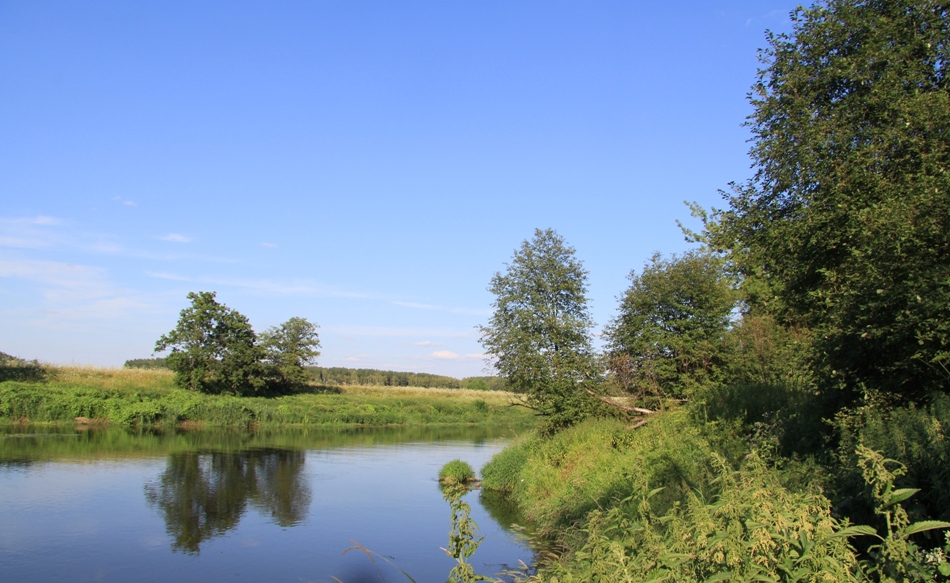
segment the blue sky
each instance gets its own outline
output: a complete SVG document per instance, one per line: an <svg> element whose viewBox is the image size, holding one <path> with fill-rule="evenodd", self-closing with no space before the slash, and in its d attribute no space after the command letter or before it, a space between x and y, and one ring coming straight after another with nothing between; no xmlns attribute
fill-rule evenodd
<svg viewBox="0 0 950 583"><path fill-rule="evenodd" d="M751 176L745 118L766 30L787 31L794 2L394 2L332 1L66 2L0 0L0 351L40 361L118 366L129 358L150 357L157 338L174 327L189 291L216 291L220 301L248 316L258 332L298 315L320 325L323 365L430 372L460 377L485 373L476 327L490 315L489 281L535 228L554 228L576 249L589 274L589 298L598 329L612 318L631 269L640 269L654 251L677 253L687 248L675 221L692 224L684 200L721 206L719 190Z"/></svg>

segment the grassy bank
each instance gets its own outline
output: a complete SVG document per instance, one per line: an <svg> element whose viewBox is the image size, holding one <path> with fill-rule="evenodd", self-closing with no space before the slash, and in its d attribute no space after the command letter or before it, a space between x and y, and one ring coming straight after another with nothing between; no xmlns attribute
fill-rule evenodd
<svg viewBox="0 0 950 583"><path fill-rule="evenodd" d="M853 455L867 482L864 495L880 512L858 529L832 513L835 476L828 467L774 455L735 431L735 425L700 422L685 408L665 413L633 432L626 423L608 419L592 419L550 437L528 436L496 455L482 470L483 489L504 492L542 532L556 541L557 557L542 561L532 581L568 582L735 581L945 581L950 573L945 564L950 540L941 530L916 529L913 492L896 488L902 486L896 464L866 448ZM910 500L909 515L898 501Z"/></svg>
<svg viewBox="0 0 950 583"><path fill-rule="evenodd" d="M306 392L280 397L242 397L200 394L175 387L172 373L164 370L125 369L45 366L43 378L36 380L7 380L0 383L0 422L71 423L78 419L122 425L163 426L198 423L210 426L249 426L273 427L303 425L350 425L523 424L532 422L532 415L521 408L509 406L512 395L499 392L398 387L332 387L310 386Z"/></svg>

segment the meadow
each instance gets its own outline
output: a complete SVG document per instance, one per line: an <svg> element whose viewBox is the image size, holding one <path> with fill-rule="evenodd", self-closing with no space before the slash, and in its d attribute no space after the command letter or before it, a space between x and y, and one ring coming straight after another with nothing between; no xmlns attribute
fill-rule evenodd
<svg viewBox="0 0 950 583"><path fill-rule="evenodd" d="M159 369L120 369L79 366L44 365L35 373L0 381L0 423L67 423L145 426L273 427L319 425L349 425L372 426L462 424L503 424L522 425L533 421L533 413L514 405L515 395L506 392L409 387L326 386L309 385L294 394L269 397L244 397L204 394L177 388L173 372Z"/></svg>

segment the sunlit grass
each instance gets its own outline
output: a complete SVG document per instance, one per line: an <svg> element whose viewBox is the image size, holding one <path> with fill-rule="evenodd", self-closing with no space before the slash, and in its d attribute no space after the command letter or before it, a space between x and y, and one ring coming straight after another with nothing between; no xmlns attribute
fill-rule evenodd
<svg viewBox="0 0 950 583"><path fill-rule="evenodd" d="M279 396L242 397L202 394L176 387L173 372L159 369L127 369L69 365L45 365L46 378L38 382L9 381L0 383L0 421L70 422L78 418L124 425L169 425L198 423L216 426L353 425L371 426L449 424L525 424L534 420L530 411L511 405L517 402L517 395L502 392L412 387L321 386L313 384L294 394Z"/></svg>

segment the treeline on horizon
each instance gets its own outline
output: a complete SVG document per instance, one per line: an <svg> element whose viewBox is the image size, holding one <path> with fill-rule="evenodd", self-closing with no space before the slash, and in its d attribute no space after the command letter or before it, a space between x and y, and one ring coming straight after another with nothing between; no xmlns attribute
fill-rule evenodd
<svg viewBox="0 0 950 583"><path fill-rule="evenodd" d="M483 376L467 377L460 379L448 376L428 373L405 372L386 370L337 367L306 366L305 370L313 382L323 385L340 386L378 386L436 388L482 390L492 391L506 390L506 383L504 378L496 376ZM124 368L152 369L169 369L165 358L147 358L145 359L130 359L123 364Z"/></svg>

